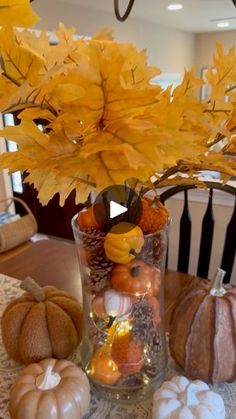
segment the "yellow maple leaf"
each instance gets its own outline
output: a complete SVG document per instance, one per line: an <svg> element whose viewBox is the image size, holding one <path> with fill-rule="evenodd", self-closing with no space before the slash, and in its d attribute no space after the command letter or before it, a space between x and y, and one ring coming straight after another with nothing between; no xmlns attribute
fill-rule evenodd
<svg viewBox="0 0 236 419"><path fill-rule="evenodd" d="M214 68L209 68L206 73L206 78L211 88L211 101L213 102L217 100L224 103L225 95L227 90L230 85L235 85L236 73L236 54L234 46L229 49L228 53L224 53L223 46L219 43L217 43L216 46L217 53L214 57Z"/></svg>
<svg viewBox="0 0 236 419"><path fill-rule="evenodd" d="M190 95L192 96L196 89L197 88L202 86L203 85L203 81L196 77L195 74L193 66L190 70L185 70L184 76L182 81L180 85L175 88L173 94L173 98L181 97L185 97Z"/></svg>
<svg viewBox="0 0 236 419"><path fill-rule="evenodd" d="M0 0L0 25L9 25L16 26L29 27L35 24L39 20L39 16L33 11L30 4L30 0Z"/></svg>
<svg viewBox="0 0 236 419"><path fill-rule="evenodd" d="M0 77L0 87L1 85L0 92L0 108L3 109L9 106L11 101L11 97L17 92L17 86L10 80L5 77L1 74Z"/></svg>
<svg viewBox="0 0 236 419"><path fill-rule="evenodd" d="M105 27L99 31L93 34L92 39L95 40L113 40L113 30L110 29L106 27Z"/></svg>
<svg viewBox="0 0 236 419"><path fill-rule="evenodd" d="M195 92L204 83L196 77L193 69L186 71L181 84L172 92L171 86L166 89L151 84L151 79L160 70L147 66L146 51L139 52L130 44L120 44L112 41L110 34L105 31L95 35L91 40L74 39L75 30L60 24L57 32L58 44L51 47L45 33L38 38L33 34L5 29L0 32L3 68L0 78L0 88L5 87L10 97L5 93L0 96L1 111L20 110L21 125L14 127L6 127L1 134L18 142L19 150L12 154L5 154L0 157L0 167L12 170L27 170L29 182L33 183L39 192L39 199L45 204L55 193L59 192L61 205L72 190L76 188L76 202L82 201L93 188L100 190L115 183L121 184L133 178L146 185L150 185L152 175L156 173L159 184L169 181L170 175L179 172L188 173L191 183L194 175L205 168L218 169L226 176L236 173L235 166L224 158L223 151L236 149L233 139L236 129L236 98L233 88L230 93L231 103L224 103L226 83L235 79L234 70L230 70L232 75L221 83L220 78L225 73L225 69L234 68L234 50L225 55L222 49L218 47L218 55L222 58L223 66L217 61L217 74L209 73L209 81L214 88L210 102L200 102ZM33 121L43 120L47 131L41 133ZM224 150L220 146L217 154L214 148L224 137ZM26 63L31 63L26 73ZM182 181L176 177L177 183ZM19 59L21 52L22 64Z"/></svg>
<svg viewBox="0 0 236 419"><path fill-rule="evenodd" d="M46 204L55 193L60 192L60 204L63 205L66 198L75 186L77 190L77 200L81 202L94 187L85 170L85 162L82 162L77 152L78 146L71 141L61 133L60 135L52 134L50 135L42 133L32 122L22 122L20 126L10 127L3 129L2 133L6 138L15 140L19 146L18 151L11 153L4 153L1 157L0 168L11 168L11 171L24 170L26 166L28 174L27 181L34 184L39 193L39 198L43 204Z"/></svg>
<svg viewBox="0 0 236 419"><path fill-rule="evenodd" d="M0 52L2 56L3 63L2 67L4 72L12 81L15 85L20 86L23 82L27 80L30 84L34 84L40 77L40 70L45 63L45 59L28 45L22 42L19 44L16 39L15 35L11 27L3 27L0 32Z"/></svg>

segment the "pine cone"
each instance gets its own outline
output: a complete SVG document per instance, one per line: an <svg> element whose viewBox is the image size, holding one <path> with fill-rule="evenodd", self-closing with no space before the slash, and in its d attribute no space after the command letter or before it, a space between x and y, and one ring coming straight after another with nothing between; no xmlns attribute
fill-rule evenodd
<svg viewBox="0 0 236 419"><path fill-rule="evenodd" d="M86 282L91 292L99 292L108 287L109 281L110 273L114 265L114 263L107 258L104 250L103 243L99 243L99 245L95 246L92 252L90 252L90 256L88 262L88 267L90 271L89 277Z"/></svg>
<svg viewBox="0 0 236 419"><path fill-rule="evenodd" d="M105 330L104 329L104 322L100 319L96 319L96 324L93 322L92 321L89 327L89 332L88 332L90 340L96 344L96 345L103 344L104 344L105 341L107 337L107 334Z"/></svg>
<svg viewBox="0 0 236 419"><path fill-rule="evenodd" d="M123 386L132 387L141 386L143 383L142 375L139 373L135 373L137 374L134 374L123 376L118 380L117 385L118 386Z"/></svg>
<svg viewBox="0 0 236 419"><path fill-rule="evenodd" d="M159 333L153 329L152 328L152 332L149 335L149 339L147 343L144 348L144 363L142 371L148 376L150 377L154 377L158 372L160 367L160 358L159 354L161 350L162 346L161 343L161 339Z"/></svg>
<svg viewBox="0 0 236 419"><path fill-rule="evenodd" d="M107 258L105 252L104 248L102 243L102 246L96 246L96 247L93 252L91 252L89 260L88 265L92 272L93 271L106 271L106 274L110 273L113 267L114 263Z"/></svg>
<svg viewBox="0 0 236 419"><path fill-rule="evenodd" d="M91 272L90 273L86 279L86 285L90 292L94 293L98 293L107 288L108 288L109 284L109 272L100 270L91 270Z"/></svg>
<svg viewBox="0 0 236 419"><path fill-rule="evenodd" d="M140 258L144 260L147 264L158 266L159 266L161 261L162 261L162 256L165 248L165 244L159 234L158 235L145 239L145 242L141 252L139 255Z"/></svg>
<svg viewBox="0 0 236 419"><path fill-rule="evenodd" d="M133 317L132 330L132 334L135 341L138 341L146 345L150 338L149 335L152 328L153 330L153 314L151 306L148 300L146 299L141 299L136 303L134 304L132 313Z"/></svg>
<svg viewBox="0 0 236 419"><path fill-rule="evenodd" d="M103 238L105 237L105 233L99 230L91 228L88 228L83 230L83 233L85 233L85 234L81 234L81 239L85 248L90 250L94 250L94 248L100 244L103 246Z"/></svg>

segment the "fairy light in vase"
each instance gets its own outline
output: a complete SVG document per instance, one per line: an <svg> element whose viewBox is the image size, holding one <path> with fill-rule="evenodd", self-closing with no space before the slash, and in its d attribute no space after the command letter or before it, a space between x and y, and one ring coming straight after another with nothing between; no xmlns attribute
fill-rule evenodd
<svg viewBox="0 0 236 419"><path fill-rule="evenodd" d="M85 368L85 370L86 374L91 375L93 374L94 370L94 368L91 368L90 362Z"/></svg>
<svg viewBox="0 0 236 419"><path fill-rule="evenodd" d="M118 369L117 365L115 364L113 360L109 360L108 362L108 366L110 367L112 371L116 372Z"/></svg>
<svg viewBox="0 0 236 419"><path fill-rule="evenodd" d="M122 336L127 334L132 330L132 326L128 320L124 320L126 321L122 321L118 323L116 329L116 333L118 336Z"/></svg>

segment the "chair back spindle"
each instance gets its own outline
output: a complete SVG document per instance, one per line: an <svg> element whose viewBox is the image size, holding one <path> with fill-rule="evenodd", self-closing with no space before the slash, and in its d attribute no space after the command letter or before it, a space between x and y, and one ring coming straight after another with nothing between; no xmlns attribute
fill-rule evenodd
<svg viewBox="0 0 236 419"><path fill-rule="evenodd" d="M184 189L184 203L183 210L180 221L180 229L179 242L178 265L178 271L187 273L188 271L190 254L191 232L191 219L189 210L188 199L188 191Z"/></svg>
<svg viewBox="0 0 236 419"><path fill-rule="evenodd" d="M205 212L202 219L202 224L199 225L200 241L199 251L196 255L197 261L198 261L195 274L200 277L207 278L209 274L209 269L211 261L216 220L214 220L214 215L213 200L215 189L232 195L235 197L232 215L228 223L225 227L225 237L222 238L223 251L218 263L221 268L226 271L224 282L226 283L230 281L231 276L235 261L236 245L236 188L229 185L224 185L218 182L204 182L208 191L208 200ZM161 194L160 199L164 205L166 200L181 192L184 192L183 208L179 223L179 240L178 247L177 270L180 272L188 273L189 267L191 243L194 239L191 234L193 230L193 221L189 209L189 203L188 190L197 188L193 185L181 185L170 188ZM216 243L214 243L215 248Z"/></svg>
<svg viewBox="0 0 236 419"><path fill-rule="evenodd" d="M201 235L200 244L199 257L198 262L197 275L203 278L207 278L209 269L211 254L213 240L214 226L213 207L212 209L213 197L213 190L212 187L209 191L209 196L208 203L204 217L203 216Z"/></svg>
<svg viewBox="0 0 236 419"><path fill-rule="evenodd" d="M229 283L234 263L236 247L236 199L235 197L234 210L231 219L227 227L226 232L225 238L224 247L221 264L221 268L226 271L226 274L224 280L225 283Z"/></svg>

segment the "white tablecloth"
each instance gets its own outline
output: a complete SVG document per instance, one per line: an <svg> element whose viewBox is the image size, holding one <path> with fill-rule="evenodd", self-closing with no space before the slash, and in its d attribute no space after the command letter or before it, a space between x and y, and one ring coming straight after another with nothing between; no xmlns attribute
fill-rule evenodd
<svg viewBox="0 0 236 419"><path fill-rule="evenodd" d="M150 399L144 402L133 405L129 405L115 404L100 398L99 398L97 394L93 394L89 413L86 417L86 419L151 419L152 404ZM9 390L19 372L24 366L17 364L8 357L2 344L1 338L0 334L0 419L9 419L8 406ZM19 296L22 292L19 287L19 281L13 278L0 274L0 316L7 304L13 299ZM231 384L224 383L212 386L212 389L220 394L224 400L227 414L226 419L236 419L236 383ZM170 358L167 373L166 379L169 379L175 375L183 375L183 373ZM79 358L79 350L72 355L71 360L78 364Z"/></svg>

